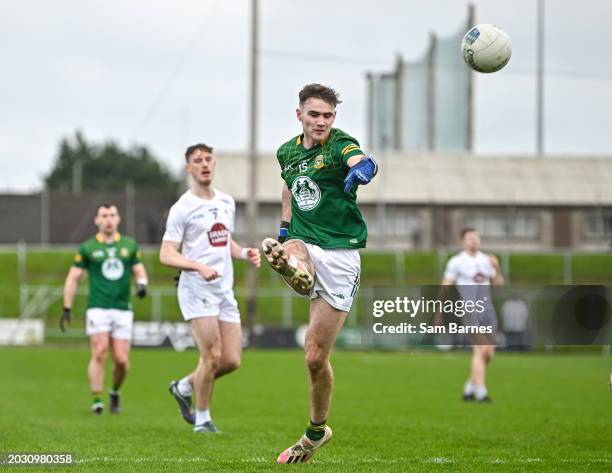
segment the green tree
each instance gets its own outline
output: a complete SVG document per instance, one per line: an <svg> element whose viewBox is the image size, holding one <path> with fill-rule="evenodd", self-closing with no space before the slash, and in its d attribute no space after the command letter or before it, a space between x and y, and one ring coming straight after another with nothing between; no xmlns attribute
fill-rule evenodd
<svg viewBox="0 0 612 473"><path fill-rule="evenodd" d="M110 141L99 144L87 141L81 131L77 131L73 137L63 138L60 143L58 154L52 169L44 179L47 186L52 190L60 190L67 191L73 189L75 182L79 183L82 190L106 191L111 190L123 190L128 182L132 182L136 189L144 189L168 191L176 191L179 186L179 181L166 166L158 161L145 146L135 146L127 150L122 149L117 143Z"/></svg>

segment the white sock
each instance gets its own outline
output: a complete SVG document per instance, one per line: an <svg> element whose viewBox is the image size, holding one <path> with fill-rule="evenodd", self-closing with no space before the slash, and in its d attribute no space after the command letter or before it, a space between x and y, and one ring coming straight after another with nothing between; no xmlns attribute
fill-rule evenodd
<svg viewBox="0 0 612 473"><path fill-rule="evenodd" d="M487 397L488 393L487 389L485 385L477 385L479 386L475 386L474 393L475 397L477 400L481 400Z"/></svg>
<svg viewBox="0 0 612 473"><path fill-rule="evenodd" d="M193 393L193 388L187 377L183 377L178 383L177 388L180 394L184 396L189 396Z"/></svg>
<svg viewBox="0 0 612 473"><path fill-rule="evenodd" d="M470 396L474 394L475 388L474 384L470 381L472 380L468 380L465 384L464 386L463 393L466 396Z"/></svg>
<svg viewBox="0 0 612 473"><path fill-rule="evenodd" d="M210 410L209 409L203 410L196 409L196 415L195 426L199 426L211 420Z"/></svg>

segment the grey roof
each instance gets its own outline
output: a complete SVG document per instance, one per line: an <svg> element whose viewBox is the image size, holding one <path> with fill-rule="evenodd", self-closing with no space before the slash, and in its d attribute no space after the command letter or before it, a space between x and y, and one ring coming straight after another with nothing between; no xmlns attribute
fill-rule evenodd
<svg viewBox="0 0 612 473"><path fill-rule="evenodd" d="M612 205L612 157L572 157L494 156L421 154L415 155L377 155L381 171L372 184L359 189L359 202L381 201L409 204L484 205L607 205ZM247 199L248 186L246 154L219 154L215 186L234 196L239 201ZM258 195L261 202L280 202L280 193L282 185L278 163L271 153L259 156L258 169Z"/></svg>

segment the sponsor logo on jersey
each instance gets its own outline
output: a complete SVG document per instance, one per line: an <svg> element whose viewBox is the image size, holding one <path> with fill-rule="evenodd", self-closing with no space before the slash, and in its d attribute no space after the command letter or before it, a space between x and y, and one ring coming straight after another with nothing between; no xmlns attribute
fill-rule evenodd
<svg viewBox="0 0 612 473"><path fill-rule="evenodd" d="M307 211L314 209L319 204L321 197L321 192L317 184L310 178L306 176L300 176L293 181L291 191L300 210Z"/></svg>
<svg viewBox="0 0 612 473"><path fill-rule="evenodd" d="M486 277L483 273L479 272L477 272L474 276L473 278L474 282L479 283L479 284L485 282L487 278Z"/></svg>
<svg viewBox="0 0 612 473"><path fill-rule="evenodd" d="M104 250L96 250L92 252L92 257L97 258L101 258L105 257L106 254L105 254Z"/></svg>
<svg viewBox="0 0 612 473"><path fill-rule="evenodd" d="M124 266L122 261L114 256L114 250L113 252L113 256L105 260L102 265L102 274L106 279L111 281L115 281L119 279L123 276L124 272Z"/></svg>
<svg viewBox="0 0 612 473"><path fill-rule="evenodd" d="M208 232L208 236L209 240L211 246L219 247L223 247L227 245L229 240L229 231L226 226L222 223L215 223Z"/></svg>

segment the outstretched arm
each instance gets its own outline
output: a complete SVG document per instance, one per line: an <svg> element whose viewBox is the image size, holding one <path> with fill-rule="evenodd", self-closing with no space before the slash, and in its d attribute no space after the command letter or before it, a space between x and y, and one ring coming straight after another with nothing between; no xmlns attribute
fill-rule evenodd
<svg viewBox="0 0 612 473"><path fill-rule="evenodd" d="M349 166L349 171L345 179L344 184L345 184L344 191L348 193L356 186L368 184L378 172L378 165L371 154L368 156L362 155L351 156L347 161L347 165Z"/></svg>

